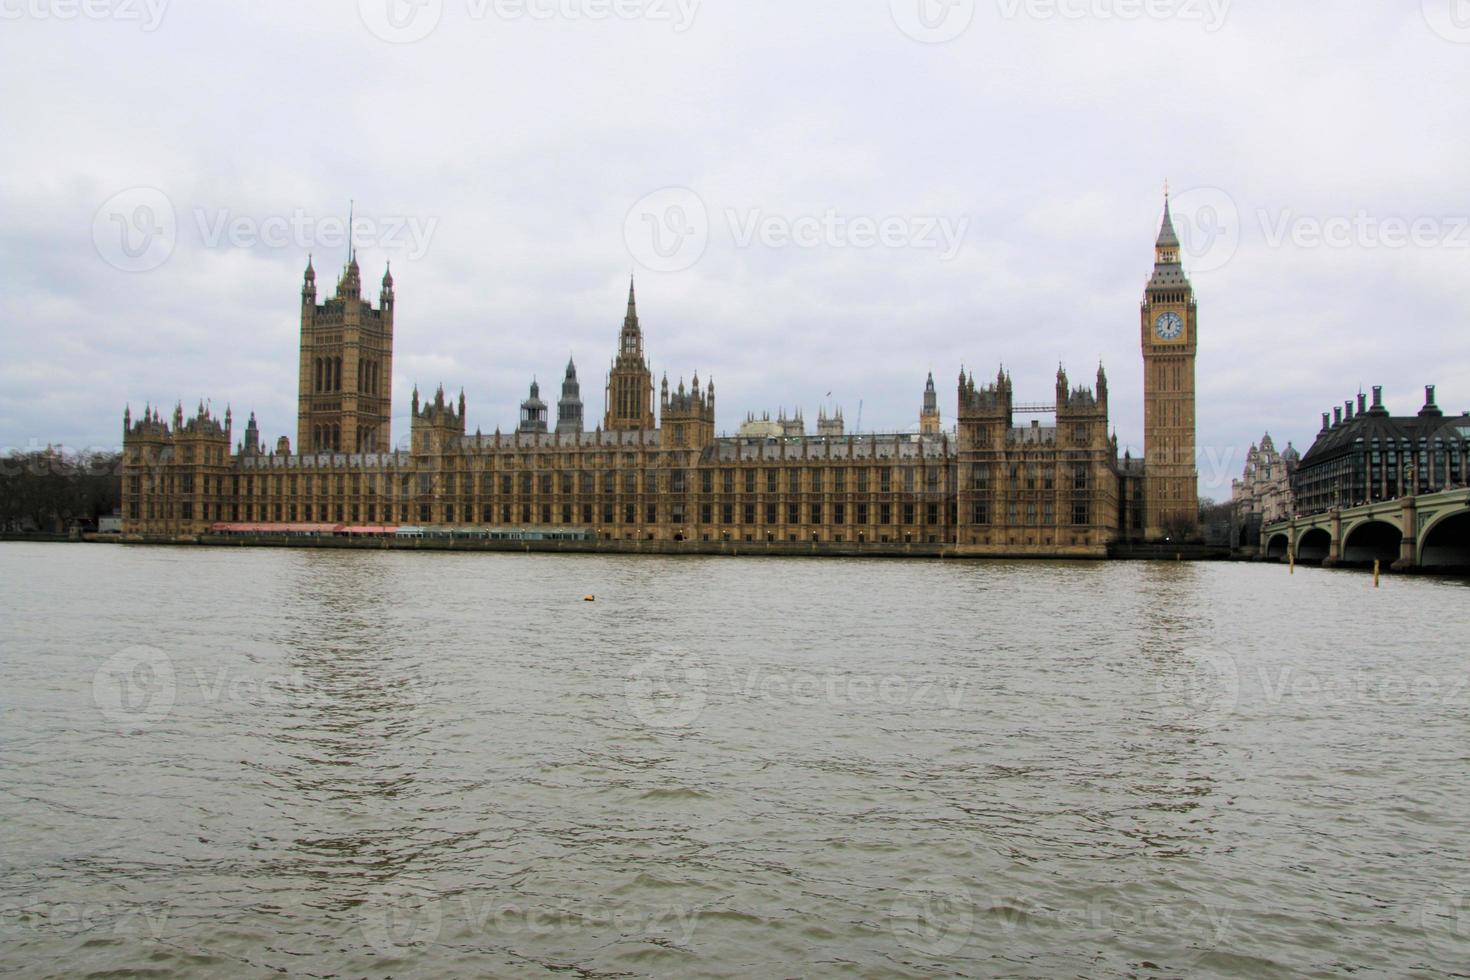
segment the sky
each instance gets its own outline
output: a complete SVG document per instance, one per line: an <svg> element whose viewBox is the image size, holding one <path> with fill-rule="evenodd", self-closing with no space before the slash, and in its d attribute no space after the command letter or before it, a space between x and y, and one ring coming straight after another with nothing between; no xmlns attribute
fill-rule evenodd
<svg viewBox="0 0 1470 980"><path fill-rule="evenodd" d="M1324 411L1377 384L1395 414L1417 412L1431 383L1446 413L1470 410L1470 0L1247 3L1230 0L853 0L824 4L715 0L0 0L0 392L0 448L120 446L124 405L232 406L238 432L252 410L267 441L294 433L300 282L310 254L325 296L345 263L347 210L369 295L391 261L397 296L393 438L405 439L411 387L467 393L469 428L511 430L533 376L554 396L569 355L576 358L589 420L599 419L631 274L655 375L716 380L719 429L732 432L749 413L842 408L850 431L915 431L926 374L934 372L946 428L954 423L958 371L1012 373L1018 402L1050 402L1059 364L1078 385L1106 366L1119 443L1139 452L1143 436L1139 309L1168 184L1199 306L1198 433L1201 494L1223 499L1263 432L1307 450Z"/></svg>

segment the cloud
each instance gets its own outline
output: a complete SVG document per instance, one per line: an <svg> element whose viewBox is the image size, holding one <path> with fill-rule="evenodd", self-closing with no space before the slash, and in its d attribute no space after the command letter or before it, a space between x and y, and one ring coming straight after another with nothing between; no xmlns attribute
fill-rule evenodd
<svg viewBox="0 0 1470 980"><path fill-rule="evenodd" d="M44 1L0 31L0 82L17 94L0 105L8 162L1 176L0 443L117 444L123 405L208 399L258 414L267 437L294 433L298 285L309 252L327 289L346 254L322 229L355 199L360 217L418 223L419 237L381 233L358 249L370 293L390 260L398 289L394 414L404 416L412 384L467 390L471 426L509 428L533 374L550 388L575 352L590 420L601 416L602 374L617 337L631 255L623 227L633 202L664 187L692 189L708 211L709 246L689 269L639 273L640 310L656 371L716 378L721 429L732 430L747 412L837 403L865 429L914 429L926 373L934 371L949 424L960 365L988 377L1004 361L1025 400L1046 400L1059 360L1080 381L1106 363L1119 439L1138 450L1143 440L1137 306L1151 263L1162 186L1220 189L1237 211L1239 246L1220 268L1193 261L1200 302L1199 444L1238 456L1268 428L1280 444L1310 445L1320 412L1370 384L1385 384L1394 410L1412 413L1430 382L1448 411L1470 407L1464 311L1470 306L1470 231L1457 240L1452 224L1465 216L1467 49L1439 35L1414 6L1344 11L1324 3L1225 8L1217 31L1182 15L1198 3L1152 4L1162 15L1127 19L1110 3L976 3L973 20L946 43L919 43L883 3L838 9L772 3L694 4L685 30L636 3L633 16L579 17L587 4L545 3L520 17L466 0L444 0L439 21L420 42L392 45L373 35L355 5L167 5L154 31L117 17L43 18ZM120 272L93 239L98 209L115 194L139 186L161 192L174 215L177 243L155 269ZM914 244L869 246L823 233L814 244L739 241L738 228L760 218L797 231L830 215L851 222L966 222L955 256ZM1359 215L1442 222L1440 240L1394 248L1352 235L1344 246L1300 242L1300 225ZM1204 494L1227 495L1230 472L1205 473ZM262 229L298 220L281 242L261 241Z"/></svg>

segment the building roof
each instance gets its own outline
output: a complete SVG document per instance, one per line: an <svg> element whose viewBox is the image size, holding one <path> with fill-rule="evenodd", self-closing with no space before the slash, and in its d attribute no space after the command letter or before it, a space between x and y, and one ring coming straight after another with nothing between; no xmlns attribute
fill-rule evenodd
<svg viewBox="0 0 1470 980"><path fill-rule="evenodd" d="M1364 397L1359 396L1357 410L1346 412L1338 408L1333 411L1341 414L1330 422L1324 413L1324 426L1313 445L1301 458L1300 466L1304 468L1354 452L1360 446L1389 448L1416 445L1422 440L1431 441L1436 438L1460 441L1470 439L1470 416L1446 417L1434 402L1433 386L1427 389L1425 405L1416 416L1392 416L1382 402L1382 387L1373 388L1373 406L1364 408ZM1345 408L1353 409L1350 402Z"/></svg>

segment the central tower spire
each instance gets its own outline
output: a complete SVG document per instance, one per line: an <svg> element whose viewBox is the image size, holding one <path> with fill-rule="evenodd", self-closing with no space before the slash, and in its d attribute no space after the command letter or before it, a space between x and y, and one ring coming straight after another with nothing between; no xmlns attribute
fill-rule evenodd
<svg viewBox="0 0 1470 980"><path fill-rule="evenodd" d="M653 380L651 371L644 358L642 334L636 307L635 284L630 276L627 308L620 336L619 347L607 380L605 429L610 431L629 430L650 430L655 428Z"/></svg>
<svg viewBox="0 0 1470 980"><path fill-rule="evenodd" d="M635 283L630 276L630 282L626 313L621 335L620 346L620 355L634 354L642 357L642 336L636 306Z"/></svg>

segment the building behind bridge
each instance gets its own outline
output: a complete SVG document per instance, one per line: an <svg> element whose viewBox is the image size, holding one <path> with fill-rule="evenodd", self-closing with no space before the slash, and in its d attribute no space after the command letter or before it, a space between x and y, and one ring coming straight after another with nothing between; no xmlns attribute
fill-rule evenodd
<svg viewBox="0 0 1470 980"><path fill-rule="evenodd" d="M1291 479L1300 460L1300 454L1289 441L1284 450L1278 452L1268 431L1258 445L1252 445L1241 477L1232 481L1230 533L1232 547L1253 554L1263 526L1289 518L1293 512Z"/></svg>
<svg viewBox="0 0 1470 980"><path fill-rule="evenodd" d="M303 284L297 453L284 436L268 451L253 414L234 450L232 414L218 418L202 404L191 418L177 405L169 419L150 406L136 419L124 412L124 532L145 539L189 539L234 525L579 527L604 540L950 545L961 554L1103 556L1116 541L1191 537L1196 531L1195 406L1196 303L1166 203L1152 274L1140 308L1145 384L1144 459L1121 458L1110 426L1108 381L1100 366L1092 386L1074 386L1059 368L1053 404L1020 404L1006 370L985 381L959 371L954 428L944 430L932 375L925 384L916 433L846 433L841 414L821 417L816 436L782 419L729 438L716 436L714 381L654 385L633 287L607 378L603 423L586 432L575 367L569 362L555 425L535 383L514 433L470 431L465 395L450 400L441 387L425 400L415 388L408 445L394 449L390 421L395 294L392 276L385 273L376 310L362 295L358 261L351 255L332 297L318 305L314 270L308 262Z"/></svg>
<svg viewBox="0 0 1470 980"><path fill-rule="evenodd" d="M1413 416L1392 416L1383 402L1383 386L1373 386L1371 405L1365 393L1322 415L1321 428L1311 449L1302 457L1291 478L1295 514L1312 514L1387 500L1470 486L1470 414L1447 417L1435 402L1435 386L1426 387L1424 406Z"/></svg>

